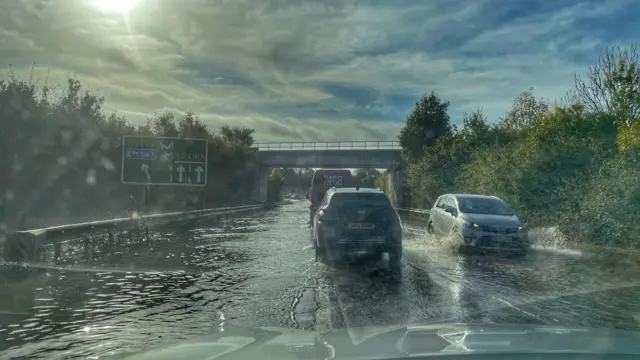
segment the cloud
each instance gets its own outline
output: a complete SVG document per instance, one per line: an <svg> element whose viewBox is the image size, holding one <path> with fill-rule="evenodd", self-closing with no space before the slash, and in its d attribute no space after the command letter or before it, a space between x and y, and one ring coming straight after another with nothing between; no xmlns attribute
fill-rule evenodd
<svg viewBox="0 0 640 360"><path fill-rule="evenodd" d="M63 83L68 75L80 79L85 86L106 96L108 109L127 116L132 122L139 123L148 115L161 110L194 111L213 129L225 124L240 124L254 128L260 141L394 140L417 99L424 93L434 90L451 103L450 113L456 123L464 113L481 107L492 121L504 115L515 96L533 85L538 96L558 99L571 87L574 72L582 72L606 45L629 44L640 33L640 26L632 14L640 12L640 3L632 0L593 1L561 0L538 2L485 0L395 0L286 0L139 0L129 13L105 12L93 5L94 0L26 0L18 2L0 2L0 59L20 75L26 73L35 62L38 66L36 75L51 83Z"/></svg>

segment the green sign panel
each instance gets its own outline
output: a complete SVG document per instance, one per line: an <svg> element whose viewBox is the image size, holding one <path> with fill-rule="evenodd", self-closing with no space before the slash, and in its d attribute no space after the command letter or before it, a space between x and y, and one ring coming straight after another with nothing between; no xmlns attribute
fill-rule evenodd
<svg viewBox="0 0 640 360"><path fill-rule="evenodd" d="M127 184L150 185L195 186L204 186L207 182L207 158L208 140L202 139L163 137L153 137L131 136L123 136L122 170L121 175L122 183Z"/></svg>

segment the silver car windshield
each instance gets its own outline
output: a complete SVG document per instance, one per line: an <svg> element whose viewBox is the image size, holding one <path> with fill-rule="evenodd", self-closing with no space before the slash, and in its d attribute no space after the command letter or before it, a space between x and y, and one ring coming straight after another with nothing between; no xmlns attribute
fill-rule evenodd
<svg viewBox="0 0 640 360"><path fill-rule="evenodd" d="M514 215L514 211L505 203L499 199L476 197L457 197L459 208L462 213L475 214L500 215L509 216Z"/></svg>

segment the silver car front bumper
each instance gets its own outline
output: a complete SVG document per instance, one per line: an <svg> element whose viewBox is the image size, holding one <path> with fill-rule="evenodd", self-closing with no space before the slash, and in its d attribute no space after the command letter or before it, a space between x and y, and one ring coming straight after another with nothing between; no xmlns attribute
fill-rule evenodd
<svg viewBox="0 0 640 360"><path fill-rule="evenodd" d="M499 249L510 248L522 249L523 248L528 249L530 245L526 228L524 231L508 233L501 233L491 232L480 229L468 228L464 228L459 235L463 246L473 248Z"/></svg>

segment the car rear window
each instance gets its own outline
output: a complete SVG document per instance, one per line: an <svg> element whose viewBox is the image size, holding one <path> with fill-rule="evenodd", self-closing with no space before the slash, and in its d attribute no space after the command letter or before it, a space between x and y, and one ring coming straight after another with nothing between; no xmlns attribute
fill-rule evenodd
<svg viewBox="0 0 640 360"><path fill-rule="evenodd" d="M330 205L334 205L338 207L344 207L346 206L351 207L351 205L359 206L378 207L389 207L390 203L387 197L382 193L335 193L331 198Z"/></svg>

